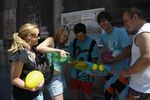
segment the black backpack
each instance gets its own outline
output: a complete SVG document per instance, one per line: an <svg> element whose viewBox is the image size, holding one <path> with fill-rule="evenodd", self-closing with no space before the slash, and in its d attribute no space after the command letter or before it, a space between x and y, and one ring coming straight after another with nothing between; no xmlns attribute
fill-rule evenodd
<svg viewBox="0 0 150 100"><path fill-rule="evenodd" d="M44 77L45 80L44 85L46 85L52 80L54 68L53 64L49 62L49 59L52 59L48 57L47 53L43 54L45 53L42 53L36 52L36 60L37 64L40 68L41 72L43 73Z"/></svg>

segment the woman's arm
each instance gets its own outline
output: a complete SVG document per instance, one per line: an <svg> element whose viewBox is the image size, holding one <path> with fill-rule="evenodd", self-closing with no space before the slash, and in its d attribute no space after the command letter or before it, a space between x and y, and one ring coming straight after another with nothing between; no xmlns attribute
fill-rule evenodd
<svg viewBox="0 0 150 100"><path fill-rule="evenodd" d="M23 63L19 61L15 62L14 61L11 65L11 83L16 86L20 88L32 91L36 91L40 89L40 87L41 89L44 83L44 81L40 84L38 84L40 85L32 89L27 88L25 84L25 81L20 78L22 71L23 67Z"/></svg>
<svg viewBox="0 0 150 100"><path fill-rule="evenodd" d="M23 67L23 63L19 61L15 62L12 62L11 67L11 83L16 86L20 88L26 89L25 88L25 82L21 79L20 78L22 71Z"/></svg>
<svg viewBox="0 0 150 100"><path fill-rule="evenodd" d="M66 53L69 53L63 50L54 48L54 39L51 37L49 37L47 38L41 43L36 47L37 50L42 53L51 52L60 52L61 56L64 57L66 56Z"/></svg>
<svg viewBox="0 0 150 100"><path fill-rule="evenodd" d="M54 46L54 41L52 37L49 37L47 38L41 43L36 47L37 50L42 53L51 52L55 51Z"/></svg>

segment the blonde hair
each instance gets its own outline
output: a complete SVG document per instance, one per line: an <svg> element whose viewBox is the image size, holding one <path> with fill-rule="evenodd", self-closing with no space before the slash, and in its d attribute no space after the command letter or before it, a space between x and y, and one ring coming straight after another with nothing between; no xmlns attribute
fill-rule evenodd
<svg viewBox="0 0 150 100"><path fill-rule="evenodd" d="M68 36L66 40L65 43L61 44L63 43L60 43L60 38L63 32L69 32L69 30L67 26L59 26L56 31L56 34L54 34L54 40L56 45L58 45L65 46L67 42L69 37Z"/></svg>
<svg viewBox="0 0 150 100"><path fill-rule="evenodd" d="M21 50L25 48L30 48L30 46L25 40L25 36L26 38L28 34L33 34L34 31L33 30L39 27L35 24L27 23L23 25L19 28L19 33L14 33L13 36L13 42L10 49L7 51L10 51L14 53L15 52L19 50Z"/></svg>

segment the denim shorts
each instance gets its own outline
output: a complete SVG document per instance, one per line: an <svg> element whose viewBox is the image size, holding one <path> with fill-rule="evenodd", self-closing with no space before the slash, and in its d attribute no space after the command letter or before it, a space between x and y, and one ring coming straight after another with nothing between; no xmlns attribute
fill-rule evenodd
<svg viewBox="0 0 150 100"><path fill-rule="evenodd" d="M59 75L54 75L50 83L49 83L47 87L48 87L49 94L52 96L56 96L63 93L64 92L65 84L64 78L62 74L57 74Z"/></svg>

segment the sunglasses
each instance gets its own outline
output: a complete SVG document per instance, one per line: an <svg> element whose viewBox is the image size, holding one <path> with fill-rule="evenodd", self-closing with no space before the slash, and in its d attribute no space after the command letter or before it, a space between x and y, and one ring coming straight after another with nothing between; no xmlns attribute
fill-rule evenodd
<svg viewBox="0 0 150 100"><path fill-rule="evenodd" d="M65 25L63 27L63 31L70 32L69 28Z"/></svg>
<svg viewBox="0 0 150 100"><path fill-rule="evenodd" d="M32 38L40 38L40 32L37 36L37 34L31 34Z"/></svg>

